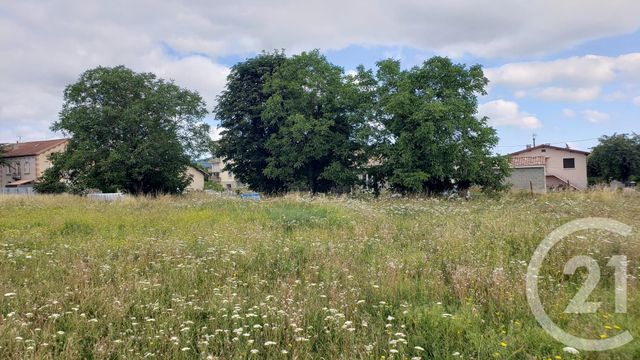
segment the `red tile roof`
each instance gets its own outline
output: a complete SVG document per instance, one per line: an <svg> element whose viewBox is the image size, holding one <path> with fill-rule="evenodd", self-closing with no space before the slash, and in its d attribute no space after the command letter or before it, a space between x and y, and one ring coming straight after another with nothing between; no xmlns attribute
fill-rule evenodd
<svg viewBox="0 0 640 360"><path fill-rule="evenodd" d="M533 157L511 157L510 161L511 167L525 167L544 166L546 163L546 157L542 156L535 156Z"/></svg>
<svg viewBox="0 0 640 360"><path fill-rule="evenodd" d="M68 139L54 139L56 140L51 140L28 142L12 144L7 144L7 148L6 152L2 153L2 157L6 158L13 157L31 156L38 155L52 148L64 143L68 141Z"/></svg>

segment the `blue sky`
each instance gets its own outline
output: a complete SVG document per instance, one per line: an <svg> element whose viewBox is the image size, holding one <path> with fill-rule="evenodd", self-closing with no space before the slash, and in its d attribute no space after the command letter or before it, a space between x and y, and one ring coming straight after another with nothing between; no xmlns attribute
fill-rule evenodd
<svg viewBox="0 0 640 360"><path fill-rule="evenodd" d="M489 116L501 139L497 152L508 153L530 143L532 134L537 134L537 143L552 143L586 150L595 145L601 135L638 131L640 108L640 2L629 0L536 1L460 0L445 2L431 0L391 2L372 0L310 2L282 0L267 3L256 0L231 2L196 0L155 2L151 0L75 1L46 2L26 0L0 4L0 47L5 55L0 61L0 142L27 141L61 136L48 130L60 110L64 86L73 82L84 70L100 65L125 65L137 71L152 71L161 77L173 79L181 86L199 91L212 109L223 86L230 66L265 49L287 49L288 54L318 48L333 62L348 71L361 64L372 68L379 59L391 57L401 60L405 67L416 65L434 55L450 56L456 62L483 65L491 82L487 96L479 97L479 114ZM214 129L211 136L216 137L220 129Z"/></svg>

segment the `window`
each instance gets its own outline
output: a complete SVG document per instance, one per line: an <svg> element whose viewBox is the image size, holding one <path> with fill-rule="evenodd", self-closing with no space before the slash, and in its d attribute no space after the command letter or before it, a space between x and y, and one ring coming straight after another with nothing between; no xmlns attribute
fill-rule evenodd
<svg viewBox="0 0 640 360"><path fill-rule="evenodd" d="M575 158L564 158L563 161L563 168L567 169L571 169L575 168Z"/></svg>
<svg viewBox="0 0 640 360"><path fill-rule="evenodd" d="M24 163L24 174L30 174L30 161L29 163L28 161Z"/></svg>
<svg viewBox="0 0 640 360"><path fill-rule="evenodd" d="M546 152L546 149L542 149L541 152L544 152L542 153Z"/></svg>

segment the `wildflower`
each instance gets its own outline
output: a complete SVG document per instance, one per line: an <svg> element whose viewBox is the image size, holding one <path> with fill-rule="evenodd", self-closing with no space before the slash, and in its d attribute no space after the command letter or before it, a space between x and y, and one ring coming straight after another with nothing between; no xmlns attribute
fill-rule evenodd
<svg viewBox="0 0 640 360"><path fill-rule="evenodd" d="M58 331L57 334L59 335L63 335L66 333L63 331Z"/></svg>
<svg viewBox="0 0 640 360"><path fill-rule="evenodd" d="M395 318L389 315L387 318L387 321L391 321L395 319Z"/></svg>
<svg viewBox="0 0 640 360"><path fill-rule="evenodd" d="M398 353L398 350L394 349L391 349L389 350L391 354L392 352L393 354Z"/></svg>
<svg viewBox="0 0 640 360"><path fill-rule="evenodd" d="M461 356L460 352L457 352L457 351L453 353L452 356L457 357Z"/></svg>
<svg viewBox="0 0 640 360"><path fill-rule="evenodd" d="M507 343L503 341L503 342L500 343L501 346L506 348L507 347Z"/></svg>
<svg viewBox="0 0 640 360"><path fill-rule="evenodd" d="M284 349L282 349L281 352L283 354L288 354L288 351Z"/></svg>
<svg viewBox="0 0 640 360"><path fill-rule="evenodd" d="M252 354L256 354L260 352L256 349L251 349L250 352Z"/></svg>
<svg viewBox="0 0 640 360"><path fill-rule="evenodd" d="M16 296L16 293L12 292L8 293L6 293L5 292L4 297L12 297Z"/></svg>
<svg viewBox="0 0 640 360"><path fill-rule="evenodd" d="M565 352L576 355L579 354L579 351L576 349L572 347L564 347L563 350Z"/></svg>
<svg viewBox="0 0 640 360"><path fill-rule="evenodd" d="M268 341L264 343L264 346L268 346L275 345L278 343L272 341Z"/></svg>
<svg viewBox="0 0 640 360"><path fill-rule="evenodd" d="M184 352L191 350L190 349L189 347L188 347L184 347L180 350Z"/></svg>

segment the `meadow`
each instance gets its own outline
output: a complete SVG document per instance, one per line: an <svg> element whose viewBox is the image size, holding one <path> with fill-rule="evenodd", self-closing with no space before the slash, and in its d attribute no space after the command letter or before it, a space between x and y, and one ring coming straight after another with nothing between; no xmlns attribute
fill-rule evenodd
<svg viewBox="0 0 640 360"><path fill-rule="evenodd" d="M545 261L540 278L541 299L552 320L571 333L590 338L609 338L625 330L640 337L640 299L637 293L640 216L640 194L596 191L559 193L535 196L513 194L496 199L478 197L469 201L438 199L358 199L291 196L253 201L197 195L181 197L139 198L110 203L70 196L0 197L0 359L96 358L247 359L627 359L640 358L640 339L613 351L569 353L540 327L531 313L525 297L525 274L533 251L549 232L570 220L588 217L607 217L633 226L634 233L625 239L593 230L575 234L556 246ZM584 268L571 276L562 274L565 261L580 254L595 257L602 271L601 280L588 300L604 303L596 314L568 315L562 312L585 280ZM615 314L613 302L613 268L605 266L608 258L622 252L628 257L628 314Z"/></svg>

